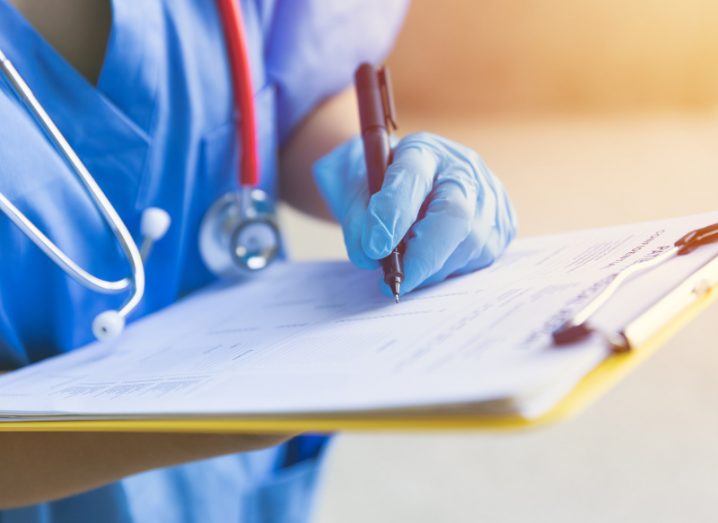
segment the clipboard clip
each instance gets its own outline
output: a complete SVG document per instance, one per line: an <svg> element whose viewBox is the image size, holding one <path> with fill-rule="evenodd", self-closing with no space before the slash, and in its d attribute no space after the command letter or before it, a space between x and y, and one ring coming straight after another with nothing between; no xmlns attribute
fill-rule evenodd
<svg viewBox="0 0 718 523"><path fill-rule="evenodd" d="M590 324L590 320L599 309L608 302L627 280L635 275L656 267L676 256L682 256L690 253L702 246L718 242L718 223L691 231L682 237L670 248L652 258L634 263L615 275L611 281L596 297L553 332L552 337L555 346L561 347L575 344L586 339L596 331ZM631 349L631 345L622 333L618 333L614 336L608 336L611 348L615 352L625 352Z"/></svg>
<svg viewBox="0 0 718 523"><path fill-rule="evenodd" d="M700 229L694 230L690 232L678 240L675 245L678 249L677 255L684 255L692 252L699 247L705 245L716 242L718 242L718 223Z"/></svg>

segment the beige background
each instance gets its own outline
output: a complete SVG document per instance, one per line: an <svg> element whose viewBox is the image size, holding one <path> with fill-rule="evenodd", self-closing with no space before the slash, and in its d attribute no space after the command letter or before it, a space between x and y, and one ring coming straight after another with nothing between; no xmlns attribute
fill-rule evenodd
<svg viewBox="0 0 718 523"><path fill-rule="evenodd" d="M429 128L477 148L506 183L518 208L524 235L688 214L718 208L718 120L711 109L717 94L714 61L717 38L715 3L626 0L583 1L534 0L521 2L441 0L418 0L392 58L403 132ZM718 310L714 307L602 400L577 419L551 428L517 435L453 434L344 434L335 440L316 519L319 523L458 522L702 522L715 521L718 490ZM338 229L305 219L284 208L282 215L296 258L337 257L345 255Z"/></svg>
<svg viewBox="0 0 718 523"><path fill-rule="evenodd" d="M713 106L718 98L718 30L718 2L708 0L414 0L406 24L391 61L397 85L397 95L404 110L464 116L470 114L495 115L540 113L650 111L659 108L703 108Z"/></svg>

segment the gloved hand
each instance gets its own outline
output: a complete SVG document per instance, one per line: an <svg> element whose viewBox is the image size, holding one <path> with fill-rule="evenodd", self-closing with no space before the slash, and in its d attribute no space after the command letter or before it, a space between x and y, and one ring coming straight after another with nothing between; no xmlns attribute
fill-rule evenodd
<svg viewBox="0 0 718 523"><path fill-rule="evenodd" d="M342 228L349 259L360 268L378 268L378 260L388 255L409 231L404 256L405 279L401 286L402 294L423 285L434 283L453 275L462 274L489 266L503 251L516 234L516 219L514 211L502 184L489 170L476 152L442 137L427 133L417 133L405 137L394 148L393 162L386 172L382 189L370 198L361 139L357 137L342 145L314 164L314 175L319 189ZM389 293L388 286L382 282L385 292Z"/></svg>

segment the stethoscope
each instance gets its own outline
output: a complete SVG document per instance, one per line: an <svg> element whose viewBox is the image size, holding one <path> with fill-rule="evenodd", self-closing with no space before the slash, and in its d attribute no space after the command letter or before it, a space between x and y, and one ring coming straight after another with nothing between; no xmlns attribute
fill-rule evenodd
<svg viewBox="0 0 718 523"><path fill-rule="evenodd" d="M223 26L233 85L234 104L242 111L237 127L242 152L239 173L239 189L223 195L209 208L202 221L199 238L200 253L205 264L216 276L231 277L253 273L266 267L276 258L280 250L280 237L272 202L264 192L257 188L260 175L256 121L249 58L242 14L235 0L217 0L217 6ZM56 264L70 277L88 289L105 294L112 294L130 291L130 295L119 309L104 311L94 318L91 329L98 340L116 337L122 332L128 316L141 303L145 290L145 263L155 242L165 235L171 223L169 213L152 206L143 211L140 224L142 241L139 248L115 209L75 151L66 140L15 67L0 48L0 69L12 88L82 184L118 242L130 265L130 276L119 280L104 280L88 272L73 260L0 192L0 210Z"/></svg>

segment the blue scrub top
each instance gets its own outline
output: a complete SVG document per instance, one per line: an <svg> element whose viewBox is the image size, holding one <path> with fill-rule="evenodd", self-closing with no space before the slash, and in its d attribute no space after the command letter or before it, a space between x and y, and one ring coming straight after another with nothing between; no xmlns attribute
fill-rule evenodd
<svg viewBox="0 0 718 523"><path fill-rule="evenodd" d="M173 223L167 236L158 243L147 265L147 295L133 319L171 304L175 299L213 281L198 255L197 238L199 223L206 209L219 195L236 186L236 167L239 154L234 125L236 117L223 37L214 2L207 0L112 0L113 24L98 85L91 85L54 51L6 0L0 0L0 46L19 70L53 119L88 167L137 239L141 211L152 204L169 211ZM276 195L278 149L297 125L321 100L350 85L354 67L362 60L380 61L389 49L405 12L406 0L242 0L248 36L259 125L263 189ZM276 448L147 472L69 499L0 513L0 522L130 522L227 521L243 522L306 521L315 488L323 439L303 437ZM106 279L125 276L128 267L110 232L77 181L8 86L0 80L0 190L81 265ZM71 281L4 217L0 215L0 369L14 369L91 342L90 322L97 313L118 306L124 297L97 295Z"/></svg>

